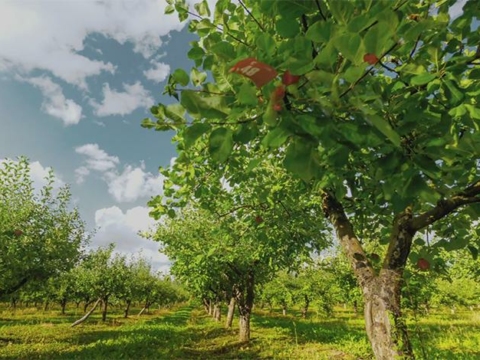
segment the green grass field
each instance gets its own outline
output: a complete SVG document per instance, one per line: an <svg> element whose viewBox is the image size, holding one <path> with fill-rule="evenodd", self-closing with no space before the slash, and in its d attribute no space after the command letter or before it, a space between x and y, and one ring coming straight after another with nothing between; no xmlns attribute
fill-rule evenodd
<svg viewBox="0 0 480 360"><path fill-rule="evenodd" d="M190 306L184 306L170 311L163 310L138 318L134 315L127 319L121 317L120 310L110 315L107 323L101 323L97 312L87 322L74 328L69 327L71 323L83 314L71 311L62 316L58 311L45 312L32 309L0 311L0 359L353 359L371 359L372 357L363 327L363 318L340 308L328 319L311 315L306 321L295 314L285 316L256 309L252 322L252 340L248 345L237 342L237 329L223 330L223 321L217 324L203 310ZM480 313L469 311L455 313L437 313L408 322L418 359L480 359Z"/></svg>

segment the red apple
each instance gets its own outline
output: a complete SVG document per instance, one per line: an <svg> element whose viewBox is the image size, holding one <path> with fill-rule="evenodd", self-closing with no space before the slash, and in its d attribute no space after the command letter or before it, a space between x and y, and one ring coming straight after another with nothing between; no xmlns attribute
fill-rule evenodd
<svg viewBox="0 0 480 360"><path fill-rule="evenodd" d="M15 229L17 230L14 230L13 234L17 237L19 237L23 235L23 231L19 229Z"/></svg>
<svg viewBox="0 0 480 360"><path fill-rule="evenodd" d="M282 83L288 86L289 85L294 84L299 82L300 78L300 76L294 75L291 74L289 70L288 70L283 74L282 79Z"/></svg>
<svg viewBox="0 0 480 360"><path fill-rule="evenodd" d="M273 106L273 110L277 112L282 110L282 105L279 103L275 103Z"/></svg>
<svg viewBox="0 0 480 360"><path fill-rule="evenodd" d="M261 224L263 222L263 218L261 216L257 216L255 217L255 221L257 224Z"/></svg>
<svg viewBox="0 0 480 360"><path fill-rule="evenodd" d="M423 258L420 258L417 262L417 267L422 270L425 271L429 269L430 268L430 264L429 261Z"/></svg>
<svg viewBox="0 0 480 360"><path fill-rule="evenodd" d="M378 57L374 54L368 53L370 54L365 54L363 58L365 62L369 63L370 65L374 65L379 61Z"/></svg>

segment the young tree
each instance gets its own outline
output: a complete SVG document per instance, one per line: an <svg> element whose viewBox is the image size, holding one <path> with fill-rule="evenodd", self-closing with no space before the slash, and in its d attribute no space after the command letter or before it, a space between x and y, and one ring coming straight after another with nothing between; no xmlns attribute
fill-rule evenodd
<svg viewBox="0 0 480 360"><path fill-rule="evenodd" d="M457 1L447 0L434 5L426 1L305 0L279 1L257 0L233 2L229 0L218 0L212 18L206 0L189 10L184 0L170 0L166 12L177 12L182 21L195 11L188 28L199 36L187 55L196 63L190 74L182 70L173 71L165 91L180 103L154 106L151 111L158 121L145 120L143 125L161 130L176 129L179 154L177 168L183 166L182 175L195 178L197 169L207 162L216 162L222 171L236 168L230 162L242 154L256 160L271 154L282 160L284 167L305 181L314 196L321 195L325 217L333 227L355 274L363 295L367 333L377 359L392 359L398 355L414 357L400 306L400 294L403 272L415 234L427 227L445 237L447 243L468 243L467 227L479 217L480 179L477 163L480 153L479 109L480 93L480 59L478 21L480 11L476 1L468 0L456 20L450 17L449 9ZM372 228L379 230L388 247L380 269L376 270L369 260L362 244L373 239ZM195 153L190 146L199 140L207 140L206 151ZM264 146L259 149L260 138Z"/></svg>
<svg viewBox="0 0 480 360"><path fill-rule="evenodd" d="M21 158L17 161L3 161L0 165L0 297L10 294L20 289L26 284L32 281L43 281L62 272L67 271L75 265L87 240L84 223L80 218L78 211L70 207L70 192L66 186L54 191L53 186L55 178L52 170L45 180L47 184L40 189L35 190L30 175L30 169L28 159Z"/></svg>

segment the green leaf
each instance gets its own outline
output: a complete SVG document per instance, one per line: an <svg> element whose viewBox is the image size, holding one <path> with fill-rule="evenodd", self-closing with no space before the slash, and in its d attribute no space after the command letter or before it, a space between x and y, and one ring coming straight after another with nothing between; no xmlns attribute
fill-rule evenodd
<svg viewBox="0 0 480 360"><path fill-rule="evenodd" d="M290 134L290 132L285 129L281 127L277 127L272 130L268 132L264 139L262 140L262 144L264 147L277 148L284 144L286 140L287 140Z"/></svg>
<svg viewBox="0 0 480 360"><path fill-rule="evenodd" d="M201 86L204 82L206 80L207 76L206 72L202 72L196 69L197 68L192 68L190 75L190 77L194 86Z"/></svg>
<svg viewBox="0 0 480 360"><path fill-rule="evenodd" d="M184 137L185 147L187 149L191 147L197 140L200 137L212 128L211 127L210 125L206 123L196 123L185 129L184 133Z"/></svg>
<svg viewBox="0 0 480 360"><path fill-rule="evenodd" d="M209 151L212 159L218 162L224 162L228 159L233 149L233 133L231 129L225 128L216 128L211 134L209 140Z"/></svg>
<svg viewBox="0 0 480 360"><path fill-rule="evenodd" d="M355 64L359 64L363 62L363 58L365 51L362 41L361 37L357 34L350 34L344 34L334 39L334 43L336 48L350 61Z"/></svg>
<svg viewBox="0 0 480 360"><path fill-rule="evenodd" d="M449 80L447 79L443 81L444 88L448 101L451 106L456 106L460 104L464 98L464 94L463 93L457 86L454 82L453 80Z"/></svg>
<svg viewBox="0 0 480 360"><path fill-rule="evenodd" d="M300 26L298 22L295 18L291 17L281 17L276 23L276 28L278 35L279 35L285 38L292 38L299 34L300 30Z"/></svg>
<svg viewBox="0 0 480 360"><path fill-rule="evenodd" d="M174 6L169 4L169 5L166 6L164 12L166 14L171 14L175 12L175 8Z"/></svg>
<svg viewBox="0 0 480 360"><path fill-rule="evenodd" d="M400 137L391 126L388 122L387 120L376 114L374 114L367 117L367 119L382 133L397 147L401 147L401 139Z"/></svg>
<svg viewBox="0 0 480 360"><path fill-rule="evenodd" d="M172 75L172 78L178 83L183 86L187 86L189 82L190 79L188 74L182 69L178 68L180 69L176 69Z"/></svg>
<svg viewBox="0 0 480 360"><path fill-rule="evenodd" d="M422 73L424 74L417 75L413 77L412 78L410 82L411 85L418 86L426 84L430 82L436 78L436 76L435 74L427 73Z"/></svg>
<svg viewBox="0 0 480 360"><path fill-rule="evenodd" d="M223 119L229 114L230 110L225 101L225 97L216 95L208 96L200 96L198 92L191 90L184 90L181 94L180 102L190 115L194 117L202 117L212 119Z"/></svg>
<svg viewBox="0 0 480 360"><path fill-rule="evenodd" d="M479 250L475 247L471 245L467 246L467 247L469 250L472 256L473 260L477 260L479 252Z"/></svg>
<svg viewBox="0 0 480 360"><path fill-rule="evenodd" d="M311 25L307 31L305 35L306 39L314 42L323 43L329 43L332 37L334 24L330 22L326 22L322 20L318 20L318 21Z"/></svg>
<svg viewBox="0 0 480 360"><path fill-rule="evenodd" d="M308 181L317 176L320 169L317 160L317 156L315 148L312 144L300 139L297 139L288 146L283 163L286 169L303 179L304 181Z"/></svg>
<svg viewBox="0 0 480 360"><path fill-rule="evenodd" d="M249 105L256 106L258 103L258 99L256 95L256 90L254 86L250 83L245 82L241 86L237 96L239 103L245 105Z"/></svg>
<svg viewBox="0 0 480 360"><path fill-rule="evenodd" d="M235 49L231 43L224 41L217 43L210 47L210 50L215 54L221 58L227 61L231 60L231 59L235 58L236 54Z"/></svg>

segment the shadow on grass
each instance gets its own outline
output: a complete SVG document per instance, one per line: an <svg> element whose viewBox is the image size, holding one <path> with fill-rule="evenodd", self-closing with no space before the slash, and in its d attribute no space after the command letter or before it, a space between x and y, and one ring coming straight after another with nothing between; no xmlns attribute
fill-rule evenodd
<svg viewBox="0 0 480 360"><path fill-rule="evenodd" d="M32 347L24 346L22 350L11 357L0 357L2 359L150 359L225 359L226 353L230 359L233 352L241 354L233 358L246 359L257 359L256 353L243 344L231 343L231 336L225 338L226 333L224 329L213 323L209 319L199 320L199 326L193 326L189 324L192 314L192 307L185 307L175 312L159 318L150 319L132 326L125 324L114 327L105 324L74 328L65 328L62 338L50 339L42 343L42 347ZM39 338L30 340L38 342Z"/></svg>

